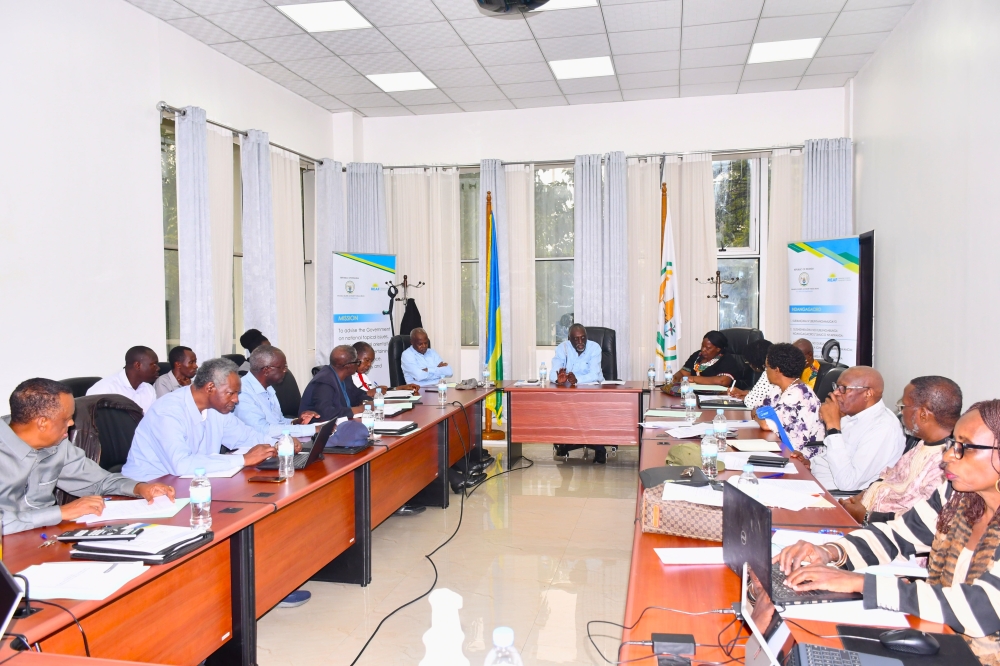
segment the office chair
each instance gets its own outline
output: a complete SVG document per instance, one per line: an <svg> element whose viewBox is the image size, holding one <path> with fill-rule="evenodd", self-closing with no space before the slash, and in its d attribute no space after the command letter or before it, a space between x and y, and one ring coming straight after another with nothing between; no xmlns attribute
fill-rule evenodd
<svg viewBox="0 0 1000 666"><path fill-rule="evenodd" d="M232 361L239 367L243 365L248 359L242 354L223 354L222 357Z"/></svg>
<svg viewBox="0 0 1000 666"><path fill-rule="evenodd" d="M847 368L845 367L831 367L821 376L817 375L817 380L815 384L815 392L818 399L823 403L833 390L833 384L837 381L839 377Z"/></svg>
<svg viewBox="0 0 1000 666"><path fill-rule="evenodd" d="M410 335L396 335L391 338L388 344L388 352L390 383L391 386L400 386L406 383L401 367L401 355L410 345Z"/></svg>
<svg viewBox="0 0 1000 666"><path fill-rule="evenodd" d="M752 342L762 339L763 335L761 330L754 328L745 328L741 327L721 330L720 333L726 336L729 343L728 353L744 356L746 350Z"/></svg>
<svg viewBox="0 0 1000 666"><path fill-rule="evenodd" d="M289 370L280 384L273 385L278 400L284 416L292 418L297 418L301 400L301 393L293 373Z"/></svg>
<svg viewBox="0 0 1000 666"><path fill-rule="evenodd" d="M312 376L315 377L319 372L322 368L324 366L314 366L311 370Z"/></svg>
<svg viewBox="0 0 1000 666"><path fill-rule="evenodd" d="M102 378L98 377L74 377L76 378L63 379L59 381L68 386L70 389L74 398L80 398L86 396L86 392Z"/></svg>
<svg viewBox="0 0 1000 666"><path fill-rule="evenodd" d="M614 329L602 327L596 327L586 326L587 339L598 344L601 348L602 355L601 364L603 376L607 380L619 380L617 365L616 338L616 333Z"/></svg>
<svg viewBox="0 0 1000 666"><path fill-rule="evenodd" d="M172 370L170 363L166 361L158 361L159 375L157 376L162 376L166 374Z"/></svg>

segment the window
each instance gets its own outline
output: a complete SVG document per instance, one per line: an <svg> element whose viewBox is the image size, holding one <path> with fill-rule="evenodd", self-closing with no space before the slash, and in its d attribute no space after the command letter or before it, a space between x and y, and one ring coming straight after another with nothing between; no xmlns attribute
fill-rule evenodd
<svg viewBox="0 0 1000 666"><path fill-rule="evenodd" d="M566 339L574 314L574 190L573 169L570 164L535 169L535 262L536 284L536 343L540 346L554 346Z"/></svg>
<svg viewBox="0 0 1000 666"><path fill-rule="evenodd" d="M161 122L161 178L163 209L164 256L165 278L165 306L167 349L179 345L179 282L177 216L176 163L174 124L173 120L165 119Z"/></svg>
<svg viewBox="0 0 1000 666"><path fill-rule="evenodd" d="M461 346L479 346L479 324L478 259L480 218L479 213L479 195L480 175L477 169L462 169L459 174L460 188L460 235L461 257Z"/></svg>

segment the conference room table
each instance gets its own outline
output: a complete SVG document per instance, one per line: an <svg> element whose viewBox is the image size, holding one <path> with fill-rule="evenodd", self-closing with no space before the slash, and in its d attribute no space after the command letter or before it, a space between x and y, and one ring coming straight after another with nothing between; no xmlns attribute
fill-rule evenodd
<svg viewBox="0 0 1000 666"><path fill-rule="evenodd" d="M154 666L146 662L126 661L63 655L26 651L13 656L8 660L0 663L8 663L12 666Z"/></svg>

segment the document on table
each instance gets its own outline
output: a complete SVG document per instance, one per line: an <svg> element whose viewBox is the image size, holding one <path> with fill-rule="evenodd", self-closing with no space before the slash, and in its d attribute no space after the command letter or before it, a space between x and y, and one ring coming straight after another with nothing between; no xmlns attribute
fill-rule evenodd
<svg viewBox="0 0 1000 666"><path fill-rule="evenodd" d="M867 626L877 626L897 628L908 628L909 624L904 613L880 609L864 609L863 600L794 605L788 605L781 614L785 619L822 621L837 624L845 624Z"/></svg>
<svg viewBox="0 0 1000 666"><path fill-rule="evenodd" d="M864 568L860 568L856 570L859 573L864 573L877 575L928 578L928 570L924 567L920 566L913 560L903 562L893 562L889 564L881 565L875 565Z"/></svg>
<svg viewBox="0 0 1000 666"><path fill-rule="evenodd" d="M799 530L781 529L777 529L772 534L772 546L776 546L779 550L783 548L794 544L801 540L816 545L821 545L835 541L841 537L840 535L828 534L824 534Z"/></svg>
<svg viewBox="0 0 1000 666"><path fill-rule="evenodd" d="M697 384L691 384L692 388L696 393L700 391L705 392L728 392L730 387L719 385Z"/></svg>
<svg viewBox="0 0 1000 666"><path fill-rule="evenodd" d="M718 458L725 464L727 470L741 470L747 464L748 460L751 455L760 455L779 458L782 456L765 452L761 453L743 452L725 452L719 454ZM754 466L754 472L762 475L773 474L793 474L797 472L796 467L788 461L783 468L759 466Z"/></svg>
<svg viewBox="0 0 1000 666"><path fill-rule="evenodd" d="M139 562L49 562L43 564L33 565L19 573L28 579L31 597L41 599L104 600L130 581L145 572L149 567Z"/></svg>
<svg viewBox="0 0 1000 666"><path fill-rule="evenodd" d="M412 390L390 390L385 392L384 399L393 399L408 398L412 396Z"/></svg>
<svg viewBox="0 0 1000 666"><path fill-rule="evenodd" d="M731 446L738 451L745 452L780 452L781 448L778 443L762 439L735 439L727 441L727 444Z"/></svg>
<svg viewBox="0 0 1000 666"><path fill-rule="evenodd" d="M91 523L117 521L131 521L173 517L189 504L189 498L176 498L173 502L165 496L157 496L151 505L144 499L113 501L107 501L101 515L92 514L84 515L75 520L79 523Z"/></svg>
<svg viewBox="0 0 1000 666"><path fill-rule="evenodd" d="M761 480L759 484L759 501L769 507L778 508L794 511L798 511L810 507L815 503L817 498L810 494L765 480ZM726 481L736 486L739 476L733 476Z"/></svg>
<svg viewBox="0 0 1000 666"><path fill-rule="evenodd" d="M515 387L536 386L540 386L540 382L537 380L519 380L515 382Z"/></svg>
<svg viewBox="0 0 1000 666"><path fill-rule="evenodd" d="M657 417L670 418L685 419L687 414L682 410L658 409L650 409L645 412L645 417ZM697 411L693 413L696 419L701 416L702 412Z"/></svg>
<svg viewBox="0 0 1000 666"><path fill-rule="evenodd" d="M396 415L402 412L413 408L411 403L404 403L395 403L384 406L384 416L391 417Z"/></svg>
<svg viewBox="0 0 1000 666"><path fill-rule="evenodd" d="M694 547L690 548L653 548L663 565L696 565L725 564L723 557L723 547Z"/></svg>
<svg viewBox="0 0 1000 666"><path fill-rule="evenodd" d="M624 385L625 381L623 380L604 380L599 383L602 385Z"/></svg>
<svg viewBox="0 0 1000 666"><path fill-rule="evenodd" d="M140 556L155 556L180 545L199 540L204 538L204 534L189 527L162 525L150 525L141 532L135 539L128 541L108 541L92 542L81 545L81 549L85 547L86 551L107 551L116 555L121 555L123 559L129 559L130 555L134 558Z"/></svg>

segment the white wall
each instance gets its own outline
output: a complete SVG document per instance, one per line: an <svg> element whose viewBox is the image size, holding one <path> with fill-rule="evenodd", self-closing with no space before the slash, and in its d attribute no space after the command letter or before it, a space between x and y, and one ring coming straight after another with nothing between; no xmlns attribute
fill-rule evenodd
<svg viewBox="0 0 1000 666"><path fill-rule="evenodd" d="M122 367L125 349L143 343L165 355L164 275L158 117L154 104L162 99L172 104L205 107L209 118L240 128L252 127L269 131L274 142L319 157L333 153L331 114L122 0L0 0L0 307L5 317L0 338L10 352L0 371L0 413L6 412L6 398L17 383L34 375L55 378L109 374Z"/></svg>
<svg viewBox="0 0 1000 666"><path fill-rule="evenodd" d="M854 129L856 145L856 217L859 231L876 230L875 364L887 378L887 401L894 401L909 378L936 373L953 378L963 387L966 407L977 400L1000 396L996 383L998 363L988 343L1000 326L1000 276L996 257L1000 242L995 161L1000 152L1000 128L995 117L1000 104L1000 39L1000 5L994 0L919 0L854 81Z"/></svg>

